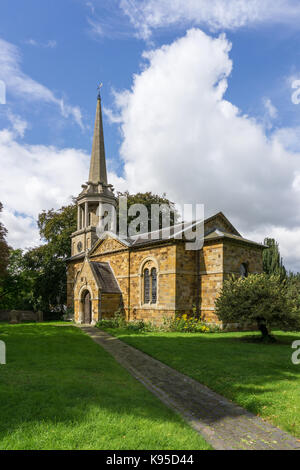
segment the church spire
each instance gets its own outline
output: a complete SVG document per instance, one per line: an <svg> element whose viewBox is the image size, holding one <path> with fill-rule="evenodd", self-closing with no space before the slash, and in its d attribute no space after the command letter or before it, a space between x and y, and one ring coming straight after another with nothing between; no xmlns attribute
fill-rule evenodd
<svg viewBox="0 0 300 470"><path fill-rule="evenodd" d="M106 163L104 141L103 125L102 116L101 101L100 90L99 92L97 102L96 117L95 122L93 142L91 159L90 166L89 179L89 183L98 184L99 182L103 183L107 185L107 178Z"/></svg>

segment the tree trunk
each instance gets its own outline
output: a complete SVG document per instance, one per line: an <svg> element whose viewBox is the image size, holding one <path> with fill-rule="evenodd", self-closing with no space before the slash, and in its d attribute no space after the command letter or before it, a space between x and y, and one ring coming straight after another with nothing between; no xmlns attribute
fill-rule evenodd
<svg viewBox="0 0 300 470"><path fill-rule="evenodd" d="M259 329L261 333L263 338L267 337L268 335L269 337L269 332L267 327L265 323L261 321L258 321L258 329Z"/></svg>
<svg viewBox="0 0 300 470"><path fill-rule="evenodd" d="M258 328L260 331L262 335L262 341L267 342L274 342L276 341L274 337L271 335L270 335L266 322L263 318L257 318L257 322Z"/></svg>

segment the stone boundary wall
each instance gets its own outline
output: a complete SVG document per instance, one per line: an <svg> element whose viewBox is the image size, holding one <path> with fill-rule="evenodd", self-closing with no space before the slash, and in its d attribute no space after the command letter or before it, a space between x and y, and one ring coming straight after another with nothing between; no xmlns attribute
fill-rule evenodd
<svg viewBox="0 0 300 470"><path fill-rule="evenodd" d="M43 321L43 314L42 312L38 312L19 310L0 310L0 322L18 323L33 322L39 322Z"/></svg>

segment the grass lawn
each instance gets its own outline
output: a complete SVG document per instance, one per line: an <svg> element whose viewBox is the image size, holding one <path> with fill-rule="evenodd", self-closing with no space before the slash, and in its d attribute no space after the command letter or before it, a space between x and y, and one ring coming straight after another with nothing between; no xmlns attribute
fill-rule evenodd
<svg viewBox="0 0 300 470"><path fill-rule="evenodd" d="M242 341L241 339L253 333L224 333L210 334L188 333L138 333L132 334L127 331L117 330L108 330L124 341L158 359L181 372L195 379L254 413L268 420L277 426L300 438L300 365L292 365L291 356L294 351L291 347L292 340L300 339L300 334L284 333L279 332L274 334L281 343L275 344L260 344Z"/></svg>
<svg viewBox="0 0 300 470"><path fill-rule="evenodd" d="M170 410L139 383L108 354L79 329L72 326L58 326L54 324L43 324L11 325L0 324L0 340L5 341L7 349L7 365L0 365L0 449L154 449L207 449L211 447L178 416Z"/></svg>

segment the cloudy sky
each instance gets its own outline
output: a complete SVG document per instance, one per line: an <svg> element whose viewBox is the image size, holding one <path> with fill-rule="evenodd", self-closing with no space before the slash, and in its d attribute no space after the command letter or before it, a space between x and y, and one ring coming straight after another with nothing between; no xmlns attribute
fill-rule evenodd
<svg viewBox="0 0 300 470"><path fill-rule="evenodd" d="M204 203L207 214L222 210L245 236L261 242L268 235L279 241L287 268L300 271L300 5L298 0L65 0L56 3L51 0L1 0L0 24L0 200L4 206L2 219L9 232L8 241L12 246L26 248L40 243L36 222L37 215L44 209L57 208L70 201L87 179L98 83L103 81L102 97L105 110L105 136L110 181L118 190L165 192L176 203Z"/></svg>

